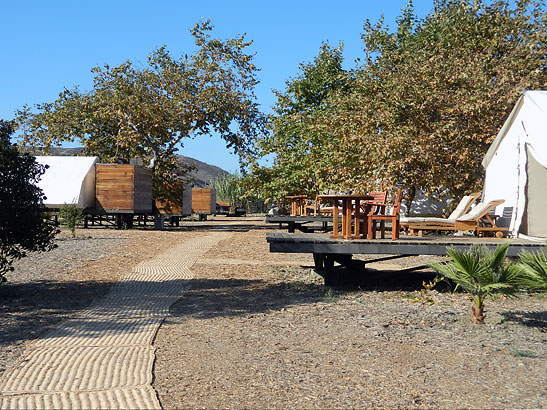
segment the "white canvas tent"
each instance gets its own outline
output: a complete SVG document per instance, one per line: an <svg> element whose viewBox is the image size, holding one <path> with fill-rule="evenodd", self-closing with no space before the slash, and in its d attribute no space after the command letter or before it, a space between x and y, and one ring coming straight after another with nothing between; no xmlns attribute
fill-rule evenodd
<svg viewBox="0 0 547 410"><path fill-rule="evenodd" d="M50 208L59 208L66 204L76 204L79 208L95 207L95 164L97 161L97 157L79 157L57 156L37 156L36 159L38 163L49 166L39 181L38 185L43 191L46 197L44 204Z"/></svg>
<svg viewBox="0 0 547 410"><path fill-rule="evenodd" d="M513 236L547 238L547 91L525 91L515 106L484 158L482 164L486 171L483 193L483 199L487 201L501 199L506 200L495 212L500 216L499 225L509 227L509 233Z"/></svg>

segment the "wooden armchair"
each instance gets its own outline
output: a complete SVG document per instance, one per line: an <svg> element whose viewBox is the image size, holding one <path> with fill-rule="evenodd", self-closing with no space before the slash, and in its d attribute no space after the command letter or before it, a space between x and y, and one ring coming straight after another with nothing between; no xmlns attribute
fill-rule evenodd
<svg viewBox="0 0 547 410"><path fill-rule="evenodd" d="M402 199L402 190L398 189L396 195L395 200L393 204L384 203L370 203L371 209L375 208L373 212L369 212L366 216L366 222L368 230L368 238L373 240L376 236L376 223L380 222L381 239L385 238L385 221L390 221L392 225L392 240L396 240L399 239L400 229L400 211ZM392 207L390 214L386 214L386 209L389 205Z"/></svg>

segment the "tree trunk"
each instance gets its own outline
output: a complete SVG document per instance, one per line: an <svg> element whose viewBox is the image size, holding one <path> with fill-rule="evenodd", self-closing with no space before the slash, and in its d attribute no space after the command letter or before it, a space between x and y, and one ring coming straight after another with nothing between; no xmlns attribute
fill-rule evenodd
<svg viewBox="0 0 547 410"><path fill-rule="evenodd" d="M407 218L410 214L411 207L415 197L416 193L416 187L413 186L409 189L408 194L406 201L407 206L406 208L405 215Z"/></svg>
<svg viewBox="0 0 547 410"><path fill-rule="evenodd" d="M472 323L475 324L484 324L484 320L485 316L483 307L479 307L475 305L473 305L472 310Z"/></svg>

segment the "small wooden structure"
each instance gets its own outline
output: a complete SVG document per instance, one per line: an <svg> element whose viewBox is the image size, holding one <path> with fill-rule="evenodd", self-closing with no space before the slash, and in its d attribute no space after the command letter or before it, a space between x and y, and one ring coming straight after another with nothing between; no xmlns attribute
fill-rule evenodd
<svg viewBox="0 0 547 410"><path fill-rule="evenodd" d="M187 216L191 215L192 211L192 188L188 187L184 188L181 183L177 188L175 195L177 197L175 201L161 200L155 200L154 204L155 206L156 213L170 215L183 216Z"/></svg>
<svg viewBox="0 0 547 410"><path fill-rule="evenodd" d="M152 171L143 167L127 164L97 164L95 168L96 205L96 209L102 211L111 212L134 213L152 213L153 209L152 192Z"/></svg>
<svg viewBox="0 0 547 410"><path fill-rule="evenodd" d="M214 189L210 188L192 188L192 212L200 215L200 220L205 220L207 215L216 213L216 193Z"/></svg>

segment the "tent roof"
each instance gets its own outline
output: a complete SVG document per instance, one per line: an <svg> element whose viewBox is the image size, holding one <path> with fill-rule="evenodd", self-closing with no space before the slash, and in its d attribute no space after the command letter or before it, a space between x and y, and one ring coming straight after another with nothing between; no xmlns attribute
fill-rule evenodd
<svg viewBox="0 0 547 410"><path fill-rule="evenodd" d="M532 91L524 91L523 95L518 100L503 126L491 145L482 162L483 167L486 168L503 140L508 133L521 110L525 105L527 110L528 107L536 112L533 116L538 124L540 122L544 122L547 117L547 90L536 90ZM527 124L527 126L535 128L533 124Z"/></svg>
<svg viewBox="0 0 547 410"><path fill-rule="evenodd" d="M50 166L42 176L37 185L43 190L46 197L44 204L49 205L78 204L84 180L97 161L97 157L78 157L56 156L37 156L36 159L39 164Z"/></svg>

